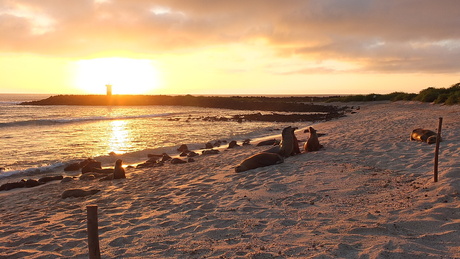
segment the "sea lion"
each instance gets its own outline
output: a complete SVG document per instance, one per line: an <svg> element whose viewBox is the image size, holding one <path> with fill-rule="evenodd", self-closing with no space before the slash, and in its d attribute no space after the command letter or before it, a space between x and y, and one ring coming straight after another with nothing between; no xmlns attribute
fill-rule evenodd
<svg viewBox="0 0 460 259"><path fill-rule="evenodd" d="M230 142L228 146L228 148L232 148L240 146L237 144L237 141L233 140L231 141Z"/></svg>
<svg viewBox="0 0 460 259"><path fill-rule="evenodd" d="M292 129L293 141L293 151L291 152L291 156L298 154L302 153L301 152L299 146L299 142L296 136L294 131L295 131L296 128L294 128Z"/></svg>
<svg viewBox="0 0 460 259"><path fill-rule="evenodd" d="M282 131L282 138L280 144L279 155L283 156L284 157L289 157L293 151L294 149L294 138L293 134L295 129L290 126L285 128Z"/></svg>
<svg viewBox="0 0 460 259"><path fill-rule="evenodd" d="M305 142L304 147L304 151L307 152L317 151L323 147L319 142L316 130L311 127L308 127L310 135L308 140Z"/></svg>
<svg viewBox="0 0 460 259"><path fill-rule="evenodd" d="M87 196L92 195L100 191L101 190L95 189L91 190L75 189L70 189L65 191L61 194L61 198L64 199L70 197L83 197Z"/></svg>
<svg viewBox="0 0 460 259"><path fill-rule="evenodd" d="M418 141L425 142L429 144L431 144L436 143L437 135L437 133L433 132L433 131L420 128L416 128L418 129L414 129L411 133L410 138L411 141ZM439 140L442 141L442 138Z"/></svg>
<svg viewBox="0 0 460 259"><path fill-rule="evenodd" d="M113 173L114 179L119 179L126 178L125 173L125 171L123 167L122 166L122 161L123 160L119 159L117 160L116 160L114 169Z"/></svg>
<svg viewBox="0 0 460 259"><path fill-rule="evenodd" d="M284 129L283 130L282 135L282 139L280 144L279 147L274 147L268 150L267 152L272 153L276 153L276 152L285 157L296 155L301 153L298 142L298 139L296 138L295 131L298 127L292 127L290 126Z"/></svg>
<svg viewBox="0 0 460 259"><path fill-rule="evenodd" d="M274 153L270 153L262 152L249 157L242 161L239 165L235 167L235 171L237 172L241 172L257 168L262 167L278 164L284 162L284 158L278 154Z"/></svg>
<svg viewBox="0 0 460 259"><path fill-rule="evenodd" d="M259 142L256 146L272 145L279 145L280 141L275 139L270 139L272 140L267 140Z"/></svg>

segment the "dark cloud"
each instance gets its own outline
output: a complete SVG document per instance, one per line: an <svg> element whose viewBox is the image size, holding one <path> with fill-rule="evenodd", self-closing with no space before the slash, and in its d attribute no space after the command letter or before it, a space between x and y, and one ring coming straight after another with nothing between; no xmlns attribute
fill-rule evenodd
<svg viewBox="0 0 460 259"><path fill-rule="evenodd" d="M78 56L112 49L155 53L207 46L249 42L257 37L266 39L269 47L281 56L299 55L309 59L324 60L328 59L359 64L367 71L402 72L455 72L460 70L460 64L455 60L460 54L460 2L456 0L390 0L386 1L368 0L251 0L218 1L200 0L160 0L156 1L140 0L89 0L71 1L49 0L2 0L0 4L0 52L23 52L55 55ZM309 69L300 69L298 73L308 73Z"/></svg>

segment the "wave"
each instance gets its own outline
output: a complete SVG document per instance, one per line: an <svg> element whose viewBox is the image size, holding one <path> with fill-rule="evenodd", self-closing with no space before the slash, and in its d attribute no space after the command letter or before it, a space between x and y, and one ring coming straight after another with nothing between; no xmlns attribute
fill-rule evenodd
<svg viewBox="0 0 460 259"><path fill-rule="evenodd" d="M46 126L60 124L78 123L83 122L105 121L116 120L134 119L145 118L162 117L166 116L175 115L172 113L163 113L159 114L152 114L142 115L128 116L106 117L102 116L86 117L79 118L61 119L45 119L29 120L19 121L0 123L0 128L9 127L37 126Z"/></svg>
<svg viewBox="0 0 460 259"><path fill-rule="evenodd" d="M40 167L24 169L24 170L3 171L0 171L0 180L7 178L11 176L33 176L47 173L54 172L59 169L61 169L67 164L65 163L59 162L54 164Z"/></svg>

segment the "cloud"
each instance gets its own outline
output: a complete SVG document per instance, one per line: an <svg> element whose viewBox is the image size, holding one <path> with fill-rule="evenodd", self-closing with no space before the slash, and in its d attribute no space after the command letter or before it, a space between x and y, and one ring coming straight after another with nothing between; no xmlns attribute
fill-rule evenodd
<svg viewBox="0 0 460 259"><path fill-rule="evenodd" d="M21 52L51 55L77 56L110 50L122 50L145 53L156 53L183 50L188 51L213 45L250 44L257 39L264 39L268 48L285 58L300 56L310 61L334 60L351 63L361 67L362 71L399 72L430 72L449 73L460 71L460 63L455 60L460 54L460 18L460 2L456 0L390 0L386 1L370 0L251 0L218 1L198 0L160 0L156 1L140 0L91 0L69 1L47 0L2 0L0 4L0 33L7 36L0 41L0 52ZM298 73L312 73L310 69L297 69Z"/></svg>

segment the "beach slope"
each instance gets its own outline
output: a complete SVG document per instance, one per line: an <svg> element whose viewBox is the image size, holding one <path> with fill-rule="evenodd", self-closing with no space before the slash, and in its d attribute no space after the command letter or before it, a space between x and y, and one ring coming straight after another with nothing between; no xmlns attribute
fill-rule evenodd
<svg viewBox="0 0 460 259"><path fill-rule="evenodd" d="M267 148L253 145L237 147L217 154L197 157L195 162L147 169L126 169L127 179L108 181L77 181L44 185L29 189L19 189L0 193L0 258L87 258L86 205L97 205L99 209L99 227L100 249L103 258L460 258L460 106L442 106L416 102L375 102L354 104L361 106L357 113L342 118L312 125L318 133L326 134L318 138L324 149L287 158L280 164L237 173L233 170L243 159ZM439 116L444 119L439 166L439 182L433 183L433 163L435 146L409 140L410 132L417 127L436 130ZM100 189L98 193L87 197L61 199L62 191L73 188ZM308 135L301 129L295 133L301 143L307 139Z"/></svg>

